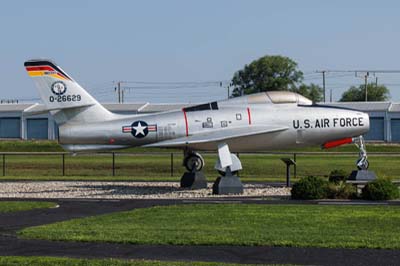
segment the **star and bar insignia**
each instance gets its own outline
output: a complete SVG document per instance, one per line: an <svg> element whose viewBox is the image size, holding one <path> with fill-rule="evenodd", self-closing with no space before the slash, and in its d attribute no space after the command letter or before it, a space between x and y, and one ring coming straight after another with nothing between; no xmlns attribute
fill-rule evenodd
<svg viewBox="0 0 400 266"><path fill-rule="evenodd" d="M139 138L143 138L148 135L149 132L156 132L157 130L157 124L149 125L144 121L134 121L131 126L123 126L122 128L122 132L125 133L131 133L134 137Z"/></svg>

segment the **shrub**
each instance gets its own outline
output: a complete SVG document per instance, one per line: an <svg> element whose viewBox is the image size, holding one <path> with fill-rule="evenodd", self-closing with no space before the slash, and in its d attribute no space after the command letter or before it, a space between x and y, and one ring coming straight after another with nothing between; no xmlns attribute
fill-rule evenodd
<svg viewBox="0 0 400 266"><path fill-rule="evenodd" d="M298 182L294 184L291 191L291 195L293 199L319 199L326 198L327 194L327 181L320 177L310 176L309 176L299 180Z"/></svg>
<svg viewBox="0 0 400 266"><path fill-rule="evenodd" d="M362 198L366 200L389 200L399 198L400 196L399 188L389 180L387 179L377 179L366 184L364 188L362 190Z"/></svg>
<svg viewBox="0 0 400 266"><path fill-rule="evenodd" d="M336 169L332 171L331 172L329 175L329 182L334 182L332 183L338 184L338 183L346 181L348 177L348 175L346 171L342 169Z"/></svg>
<svg viewBox="0 0 400 266"><path fill-rule="evenodd" d="M344 182L334 183L332 182L328 184L327 190L327 194L328 198L335 199L346 199L357 198L357 188L352 185Z"/></svg>

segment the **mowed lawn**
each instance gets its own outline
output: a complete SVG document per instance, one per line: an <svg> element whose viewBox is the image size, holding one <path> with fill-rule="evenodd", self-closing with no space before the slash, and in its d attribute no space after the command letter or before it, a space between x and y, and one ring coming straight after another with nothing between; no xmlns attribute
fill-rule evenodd
<svg viewBox="0 0 400 266"><path fill-rule="evenodd" d="M46 257L0 257L0 265L5 266L72 266L140 266L221 266L245 266L251 264L231 264L225 263L203 262L179 262L161 261L139 260L132 260L110 259L84 259L68 258Z"/></svg>
<svg viewBox="0 0 400 266"><path fill-rule="evenodd" d="M173 173L171 177L171 156L169 152L159 154L138 154L134 155L122 154L115 156L115 177L112 176L112 156L108 154L89 155L85 154L75 156L65 155L65 176L62 176L62 157L58 155L42 155L38 156L26 155L6 155L6 163L5 176L0 176L0 179L33 180L143 180L166 181L178 181L185 170L182 165L182 155L174 153L173 168ZM244 181L284 181L286 169L280 158L285 157L292 157L292 155L241 154L240 158L244 169L239 173ZM356 154L346 155L335 155L327 153L322 155L297 155L297 177L303 177L309 175L328 176L333 169L343 169L349 173L355 169ZM383 156L369 155L370 167L379 177L389 177L395 179L400 179L400 156ZM213 166L217 157L213 154L204 154L206 165L204 171L210 181L214 180L218 175Z"/></svg>
<svg viewBox="0 0 400 266"><path fill-rule="evenodd" d="M34 209L45 208L52 208L56 206L56 203L46 202L23 201L22 201L0 201L0 214L3 213L16 212L21 211L25 211Z"/></svg>
<svg viewBox="0 0 400 266"><path fill-rule="evenodd" d="M381 248L396 249L400 248L400 206L332 206L310 205L269 205L247 204L198 204L196 205L178 205L163 207L155 207L67 221L48 225L28 228L21 231L19 235L25 238L32 238L71 241L95 241L140 244L206 245L255 245L309 247L350 248Z"/></svg>

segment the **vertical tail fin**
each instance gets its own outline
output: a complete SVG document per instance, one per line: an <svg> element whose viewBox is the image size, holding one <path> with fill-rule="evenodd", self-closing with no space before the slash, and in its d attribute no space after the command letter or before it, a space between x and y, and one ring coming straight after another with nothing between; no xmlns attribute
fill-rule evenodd
<svg viewBox="0 0 400 266"><path fill-rule="evenodd" d="M54 115L55 119L58 124L64 123L69 121L78 122L91 122L105 120L113 115L99 103L84 89L58 66L53 62L49 60L30 60L23 63L28 73L33 79L39 91L40 96L46 107Z"/></svg>

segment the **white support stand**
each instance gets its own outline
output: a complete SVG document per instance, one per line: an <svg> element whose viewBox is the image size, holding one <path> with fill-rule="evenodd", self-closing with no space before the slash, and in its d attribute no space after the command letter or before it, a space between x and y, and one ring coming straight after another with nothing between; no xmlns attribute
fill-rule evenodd
<svg viewBox="0 0 400 266"><path fill-rule="evenodd" d="M213 186L213 194L243 194L243 185L236 173L243 168L239 159L235 154L231 154L228 146L225 142L218 145L218 155L219 157L215 165L215 169L219 171L222 175L217 178Z"/></svg>

